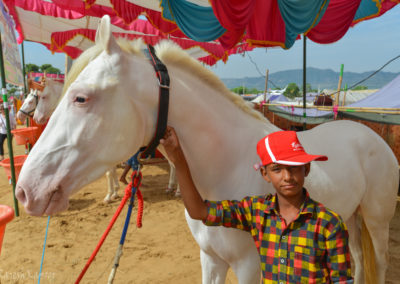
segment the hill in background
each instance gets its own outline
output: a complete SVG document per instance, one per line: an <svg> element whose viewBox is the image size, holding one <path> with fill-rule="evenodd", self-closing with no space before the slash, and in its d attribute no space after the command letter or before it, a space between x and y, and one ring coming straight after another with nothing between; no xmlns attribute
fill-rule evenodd
<svg viewBox="0 0 400 284"><path fill-rule="evenodd" d="M307 83L311 84L313 89L337 89L339 78L339 72L335 72L330 69L320 69L311 67L307 69ZM269 80L282 89L289 83L295 83L301 88L303 79L302 80L303 73L302 69L282 71L269 74ZM225 78L221 79L229 89L241 86L244 86L248 88L256 88L259 90L264 90L265 86L265 77L246 77L244 78ZM399 75L398 73L386 72L381 71L359 85L368 86L368 89L377 89L381 88ZM344 72L342 86L343 88L346 83L349 87L367 77L375 71L369 71L361 73L349 72ZM267 88L275 88L270 82Z"/></svg>

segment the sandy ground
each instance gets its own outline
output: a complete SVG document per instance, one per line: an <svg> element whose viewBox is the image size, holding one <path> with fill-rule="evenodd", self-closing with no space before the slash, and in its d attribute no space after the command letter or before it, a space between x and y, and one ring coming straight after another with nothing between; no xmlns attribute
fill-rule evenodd
<svg viewBox="0 0 400 284"><path fill-rule="evenodd" d="M179 198L165 192L165 188L168 181L168 163L155 166L146 166L143 170L143 184L141 188L144 198L144 206L143 227L139 229L131 222L126 239L123 253L114 283L201 283L201 271L198 246L194 240L186 224L183 203ZM41 283L74 283L95 247L119 204L119 200L107 205L102 202L107 190L106 179L103 177L97 181L85 187L71 198L69 210L51 218L47 242ZM47 217L30 217L20 208L20 215L7 225L0 258L0 283L36 283L39 271ZM125 207L94 261L84 277L81 283L106 283L110 272L121 234L126 213ZM390 257L386 283L400 283L400 202L398 202L396 213L390 225ZM0 203L13 207L12 187L8 182L4 170L0 168ZM14 145L15 156L24 154L24 147ZM238 283L234 275L230 270L226 283ZM132 219L136 222L136 206ZM121 184L121 196L124 188ZM123 170L119 169L118 174Z"/></svg>

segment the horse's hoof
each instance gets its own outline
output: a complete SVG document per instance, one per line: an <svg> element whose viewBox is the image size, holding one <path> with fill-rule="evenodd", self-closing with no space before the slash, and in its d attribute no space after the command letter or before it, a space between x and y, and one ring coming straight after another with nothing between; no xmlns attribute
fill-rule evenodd
<svg viewBox="0 0 400 284"><path fill-rule="evenodd" d="M115 194L111 196L111 200L115 200L119 199L119 195L117 194Z"/></svg>
<svg viewBox="0 0 400 284"><path fill-rule="evenodd" d="M180 197L181 195L180 191L176 190L178 191L175 191L175 197Z"/></svg>
<svg viewBox="0 0 400 284"><path fill-rule="evenodd" d="M105 198L103 201L104 204L108 204L112 202L111 201L109 198Z"/></svg>
<svg viewBox="0 0 400 284"><path fill-rule="evenodd" d="M175 190L172 188L168 188L170 187L166 188L165 192L167 193L171 193Z"/></svg>

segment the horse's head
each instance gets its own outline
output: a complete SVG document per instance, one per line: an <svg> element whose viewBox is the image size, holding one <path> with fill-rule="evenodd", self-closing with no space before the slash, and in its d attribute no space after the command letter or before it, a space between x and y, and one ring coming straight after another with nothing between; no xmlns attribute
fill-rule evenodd
<svg viewBox="0 0 400 284"><path fill-rule="evenodd" d="M24 121L27 117L28 116L32 116L38 104L39 98L37 94L37 90L35 89L30 89L30 92L24 101L17 114L17 118L21 121Z"/></svg>
<svg viewBox="0 0 400 284"><path fill-rule="evenodd" d="M33 118L37 124L44 124L54 111L57 106L62 94L62 89L63 85L60 83L47 78L45 87L41 93L39 102L37 104L34 114Z"/></svg>
<svg viewBox="0 0 400 284"><path fill-rule="evenodd" d="M95 45L86 51L76 60L68 74L64 88L65 94L52 115L46 128L28 156L20 173L16 191L17 198L24 205L27 212L33 215L54 214L67 208L69 196L87 184L102 176L110 167L128 158L151 139L151 134L146 134L145 129L155 125L156 113L149 119L144 116L143 111L149 111L149 104L156 100L158 93L156 77L151 65L143 56L134 56L123 50L113 37L110 30L110 18L106 15L100 22ZM153 98L145 94L154 93Z"/></svg>

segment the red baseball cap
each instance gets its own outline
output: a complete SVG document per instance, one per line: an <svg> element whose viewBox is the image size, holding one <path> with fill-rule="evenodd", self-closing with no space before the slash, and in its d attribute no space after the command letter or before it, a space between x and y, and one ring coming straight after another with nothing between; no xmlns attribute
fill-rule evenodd
<svg viewBox="0 0 400 284"><path fill-rule="evenodd" d="M257 152L261 160L260 166L269 165L267 164L273 163L296 166L299 165L304 165L313 161L324 161L328 160L328 157L323 155L311 155L306 153L303 147L299 141L297 135L295 131L279 131L270 134L261 139L257 144Z"/></svg>

